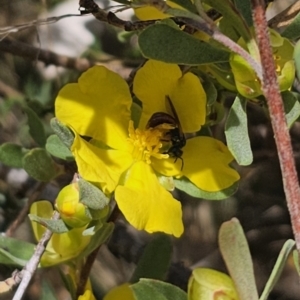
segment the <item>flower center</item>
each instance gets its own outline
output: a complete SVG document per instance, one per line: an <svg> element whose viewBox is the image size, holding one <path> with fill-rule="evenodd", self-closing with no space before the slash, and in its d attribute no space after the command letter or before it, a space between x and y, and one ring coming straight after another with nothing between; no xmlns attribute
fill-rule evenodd
<svg viewBox="0 0 300 300"><path fill-rule="evenodd" d="M163 145L161 141L164 136L166 131L171 129L164 126L158 126L154 128L150 128L145 130L134 129L133 121L129 121L129 136L128 140L133 146L132 155L135 160L142 160L149 164L151 163L151 156L155 157L159 159L165 159L169 158L169 155L165 153L159 153Z"/></svg>

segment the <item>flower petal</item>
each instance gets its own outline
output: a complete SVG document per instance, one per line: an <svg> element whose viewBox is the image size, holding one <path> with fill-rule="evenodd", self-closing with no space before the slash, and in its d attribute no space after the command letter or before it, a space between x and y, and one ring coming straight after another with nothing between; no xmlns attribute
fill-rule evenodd
<svg viewBox="0 0 300 300"><path fill-rule="evenodd" d="M71 125L80 135L88 136L100 140L111 147L117 149L122 149L122 144L124 140L128 135L128 125L130 118L130 108L132 102L128 86L124 80L117 74L101 66L95 66L82 74L77 83L69 84L63 87L60 91L56 99L55 106L56 115L59 120L67 125Z"/></svg>
<svg viewBox="0 0 300 300"><path fill-rule="evenodd" d="M151 167L143 161L140 161L135 163L129 171L129 176L124 186L118 186L115 193L117 203L120 209L129 223L139 230L145 230L150 233L155 232L164 232L168 234L172 234L178 238L183 233L182 212L180 202L174 199L171 193L167 192L159 183L157 178Z"/></svg>
<svg viewBox="0 0 300 300"><path fill-rule="evenodd" d="M167 18L172 17L171 15L164 13L153 6L141 6L143 7L135 8L134 7L134 11L137 18L141 20L155 20ZM166 4L173 8L183 9L181 6L171 1L166 1Z"/></svg>
<svg viewBox="0 0 300 300"><path fill-rule="evenodd" d="M78 167L79 173L85 180L96 183L100 184L102 188L104 193L109 193L113 192L123 172L128 169L132 162L132 158L129 152L116 150L112 149L102 149L97 147L86 141L77 134L75 136L74 142L71 149L76 161Z"/></svg>
<svg viewBox="0 0 300 300"><path fill-rule="evenodd" d="M183 132L188 133L199 131L201 127L205 122L206 118L206 94L198 77L195 75L189 72L179 79L175 87L170 96L172 103L176 109L176 113L180 121Z"/></svg>
<svg viewBox="0 0 300 300"><path fill-rule="evenodd" d="M180 68L175 64L169 64L153 60L148 60L143 67L138 70L134 79L133 85L133 89L134 93L142 102L143 106L143 110L140 121L139 128L144 129L148 121L154 113L159 112L167 112L166 101L166 96L169 96L175 88L179 79L182 75Z"/></svg>
<svg viewBox="0 0 300 300"><path fill-rule="evenodd" d="M228 164L233 161L233 157L226 146L221 142L212 138L203 136L199 136L188 140L182 157L184 161L183 175L185 176L198 187L204 191L215 192L226 189L240 179L239 174L232 168Z"/></svg>

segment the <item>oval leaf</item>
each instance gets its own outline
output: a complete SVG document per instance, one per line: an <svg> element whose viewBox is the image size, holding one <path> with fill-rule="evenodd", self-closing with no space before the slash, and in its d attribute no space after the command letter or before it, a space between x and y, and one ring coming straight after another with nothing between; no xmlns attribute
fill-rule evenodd
<svg viewBox="0 0 300 300"><path fill-rule="evenodd" d="M283 92L282 91L282 95L285 113L287 124L289 128L292 126L295 121L299 118L300 114L300 104L296 96L293 92L287 91Z"/></svg>
<svg viewBox="0 0 300 300"><path fill-rule="evenodd" d="M219 247L223 258L225 262L230 275L235 284L236 289L240 299L254 300L258 300L258 295L255 282L254 275L253 266L249 248L242 228L238 220L234 218L230 221L226 222L222 224L219 233Z"/></svg>
<svg viewBox="0 0 300 300"><path fill-rule="evenodd" d="M28 152L23 158L23 167L28 174L37 180L46 182L51 180L52 179L56 176L56 171L54 163L49 155L46 151L46 150L39 148L35 148Z"/></svg>
<svg viewBox="0 0 300 300"><path fill-rule="evenodd" d="M31 219L30 220L38 223L42 225L50 230L54 233L64 233L69 231L70 230L67 226L63 221L62 219L56 220L49 219L40 217L36 215L30 214L27 216Z"/></svg>
<svg viewBox="0 0 300 300"><path fill-rule="evenodd" d="M18 145L11 143L5 143L0 146L0 161L4 164L11 167L19 168L23 168L23 165L22 160L24 156L29 150L26 149L19 145Z"/></svg>
<svg viewBox="0 0 300 300"><path fill-rule="evenodd" d="M201 190L186 178L182 177L183 178L177 179L174 178L174 183L176 188L183 191L189 195L196 198L200 198L208 200L220 200L228 198L230 196L235 193L238 187L238 183L235 183L230 187L224 190L213 193L210 193L206 191Z"/></svg>
<svg viewBox="0 0 300 300"><path fill-rule="evenodd" d="M146 247L141 258L140 259L133 275L130 281L132 283L136 282L141 278L148 278L164 280L165 276L170 265L172 253L172 244L170 236L163 234L158 234Z"/></svg>
<svg viewBox="0 0 300 300"><path fill-rule="evenodd" d="M72 153L65 145L57 135L53 134L54 135L49 136L46 143L46 149L52 156L57 157L61 159L69 161L74 160Z"/></svg>
<svg viewBox="0 0 300 300"><path fill-rule="evenodd" d="M229 53L212 46L172 26L165 24L157 24L147 27L139 36L139 43L142 54L147 58L153 59L170 63L190 65L196 65L220 62L224 62L229 60Z"/></svg>
<svg viewBox="0 0 300 300"><path fill-rule="evenodd" d="M28 118L29 132L31 136L34 140L40 147L44 147L46 143L46 137L44 128L43 124L37 114L29 107L23 107L23 109L27 115Z"/></svg>
<svg viewBox="0 0 300 300"><path fill-rule="evenodd" d="M142 279L137 283L132 285L131 287L135 295L136 300L148 300L152 299L159 300L187 300L187 295L184 291L177 287L167 283L151 279Z"/></svg>
<svg viewBox="0 0 300 300"><path fill-rule="evenodd" d="M66 147L70 149L72 145L74 140L74 136L71 130L66 126L61 123L57 118L53 118L52 120L51 118L50 124L52 128L57 135L66 146Z"/></svg>
<svg viewBox="0 0 300 300"><path fill-rule="evenodd" d="M248 131L247 117L246 110L246 99L241 96L237 96L229 112L225 127L225 133L226 137L227 145L239 165L250 165L253 160L253 156L251 148L249 136Z"/></svg>
<svg viewBox="0 0 300 300"><path fill-rule="evenodd" d="M109 198L98 188L90 183L86 181L82 178L80 178L78 182L79 190L79 196L80 202L84 204L88 207L95 210L100 210L104 208L109 202Z"/></svg>
<svg viewBox="0 0 300 300"><path fill-rule="evenodd" d="M6 265L14 265L25 266L25 265L31 257L33 255L35 248L36 245L23 241L8 237L0 236L0 263Z"/></svg>

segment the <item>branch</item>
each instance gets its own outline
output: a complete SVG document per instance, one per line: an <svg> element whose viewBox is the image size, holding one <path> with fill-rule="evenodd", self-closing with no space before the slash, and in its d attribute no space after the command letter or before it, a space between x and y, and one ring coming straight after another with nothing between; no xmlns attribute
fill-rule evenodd
<svg viewBox="0 0 300 300"><path fill-rule="evenodd" d="M19 225L23 222L27 215L30 207L33 202L38 199L41 193L41 191L45 186L46 184L43 182L38 182L35 187L33 192L31 194L26 204L20 212L17 217L14 221L8 228L5 233L6 236L10 237Z"/></svg>
<svg viewBox="0 0 300 300"><path fill-rule="evenodd" d="M14 275L15 280L17 285L20 281L20 284L12 300L21 300L37 268L41 258L52 235L52 232L48 229L47 229L40 240L36 247L35 253L33 255L26 265L21 271ZM60 217L60 216L58 212L54 212L52 219L57 221Z"/></svg>
<svg viewBox="0 0 300 300"><path fill-rule="evenodd" d="M171 18L174 22L180 25L185 25L193 29L199 30L204 32L223 45L227 48L243 57L252 67L255 71L257 75L260 80L262 79L262 69L259 63L255 61L249 53L236 43L219 31L216 26L212 26L213 23L200 18L199 16L195 15L197 19L193 19L189 17L181 17L177 16ZM111 12L107 13L102 9L92 0L80 0L79 3L80 7L82 8L84 13L91 13L100 21L105 22L117 27L121 28L126 31L132 31L144 29L144 28L156 23L159 20L140 21L132 22L119 19L115 14ZM154 1L153 4L157 9L162 9L163 12L170 7L164 2L162 1Z"/></svg>
<svg viewBox="0 0 300 300"><path fill-rule="evenodd" d="M261 58L261 63L263 67L263 72L262 89L266 98L270 114L276 144L282 173L284 190L289 211L291 217L291 221L297 248L299 254L300 252L300 191L298 177L297 175L289 131L286 121L284 110L283 101L281 97L279 86L276 73L276 67L274 62L272 50L269 38L267 22L265 15L264 6L261 0L252 0L253 18L257 40Z"/></svg>
<svg viewBox="0 0 300 300"><path fill-rule="evenodd" d="M11 53L11 54L32 60L39 60L43 62L47 65L53 64L53 65L65 67L66 68L75 69L82 72L95 65L95 62L88 60L84 58L75 58L57 54L51 51L40 49L21 42L19 42L10 38L5 38L0 41L0 51Z"/></svg>

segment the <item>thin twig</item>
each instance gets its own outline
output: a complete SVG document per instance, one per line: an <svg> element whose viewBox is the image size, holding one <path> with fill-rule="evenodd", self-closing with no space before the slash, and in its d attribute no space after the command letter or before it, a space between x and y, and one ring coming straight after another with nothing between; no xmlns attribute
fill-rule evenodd
<svg viewBox="0 0 300 300"><path fill-rule="evenodd" d="M265 15L264 6L261 0L252 0L253 16L254 25L261 58L261 63L263 67L263 72L262 89L266 98L270 114L276 144L282 173L284 189L287 203L291 219L292 226L298 251L300 254L300 190L298 178L295 166L295 162L288 128L285 116L283 103L277 79L276 70L270 41L268 33L267 22Z"/></svg>
<svg viewBox="0 0 300 300"><path fill-rule="evenodd" d="M18 41L14 40L10 38L4 38L0 43L0 51L11 53L11 54L32 60L38 60L43 62L48 65L52 64L57 66L61 66L67 68L75 69L82 72L95 65L95 62L84 58L75 58L57 54L51 51L40 49Z"/></svg>
<svg viewBox="0 0 300 300"><path fill-rule="evenodd" d="M45 186L46 184L42 182L38 182L35 187L28 200L26 204L20 212L17 217L14 221L8 228L5 233L5 235L9 237L12 236L13 233L19 226L24 220L27 216L29 209L31 205L35 200L39 198L39 194L40 195L42 190Z"/></svg>
<svg viewBox="0 0 300 300"><path fill-rule="evenodd" d="M51 17L44 19L40 19L32 21L27 23L11 26L4 27L0 27L0 35L2 35L5 37L11 33L15 33L29 28L43 25L47 25L55 23L65 18L74 17L81 17L84 15L80 14L67 14L65 15Z"/></svg>
<svg viewBox="0 0 300 300"><path fill-rule="evenodd" d="M47 229L40 240L36 247L35 252L26 265L15 277L20 279L20 283L16 292L12 300L21 300L34 274L37 268L41 258L52 235L52 234L51 230ZM59 213L55 211L52 218L54 220L58 220L60 217Z"/></svg>
<svg viewBox="0 0 300 300"><path fill-rule="evenodd" d="M190 27L204 32L223 45L227 48L243 57L252 67L255 71L257 75L260 80L262 79L262 70L261 65L257 62L253 58L249 53L236 43L219 31L216 26L212 26L212 23L204 20L192 19L188 17L177 17L179 16L171 18L174 22L181 25L185 25ZM154 24L158 20L143 21L131 22L122 20L115 15L115 14L111 12L107 13L102 9L92 0L80 0L80 6L85 9L85 13L92 13L97 20L104 22L106 22L112 25L123 29L126 31L132 31L139 30L143 29L148 26ZM155 7L159 9L161 1L154 1L155 4L158 4ZM166 9L167 4L163 1L164 5L163 10Z"/></svg>
<svg viewBox="0 0 300 300"><path fill-rule="evenodd" d="M83 295L85 288L87 282L93 265L97 257L99 251L102 245L102 244L99 246L88 255L84 264L80 272L79 278L77 286L76 296L77 298L82 295ZM120 213L120 211L117 205L116 204L112 212L107 221L108 222L115 222L118 217Z"/></svg>

